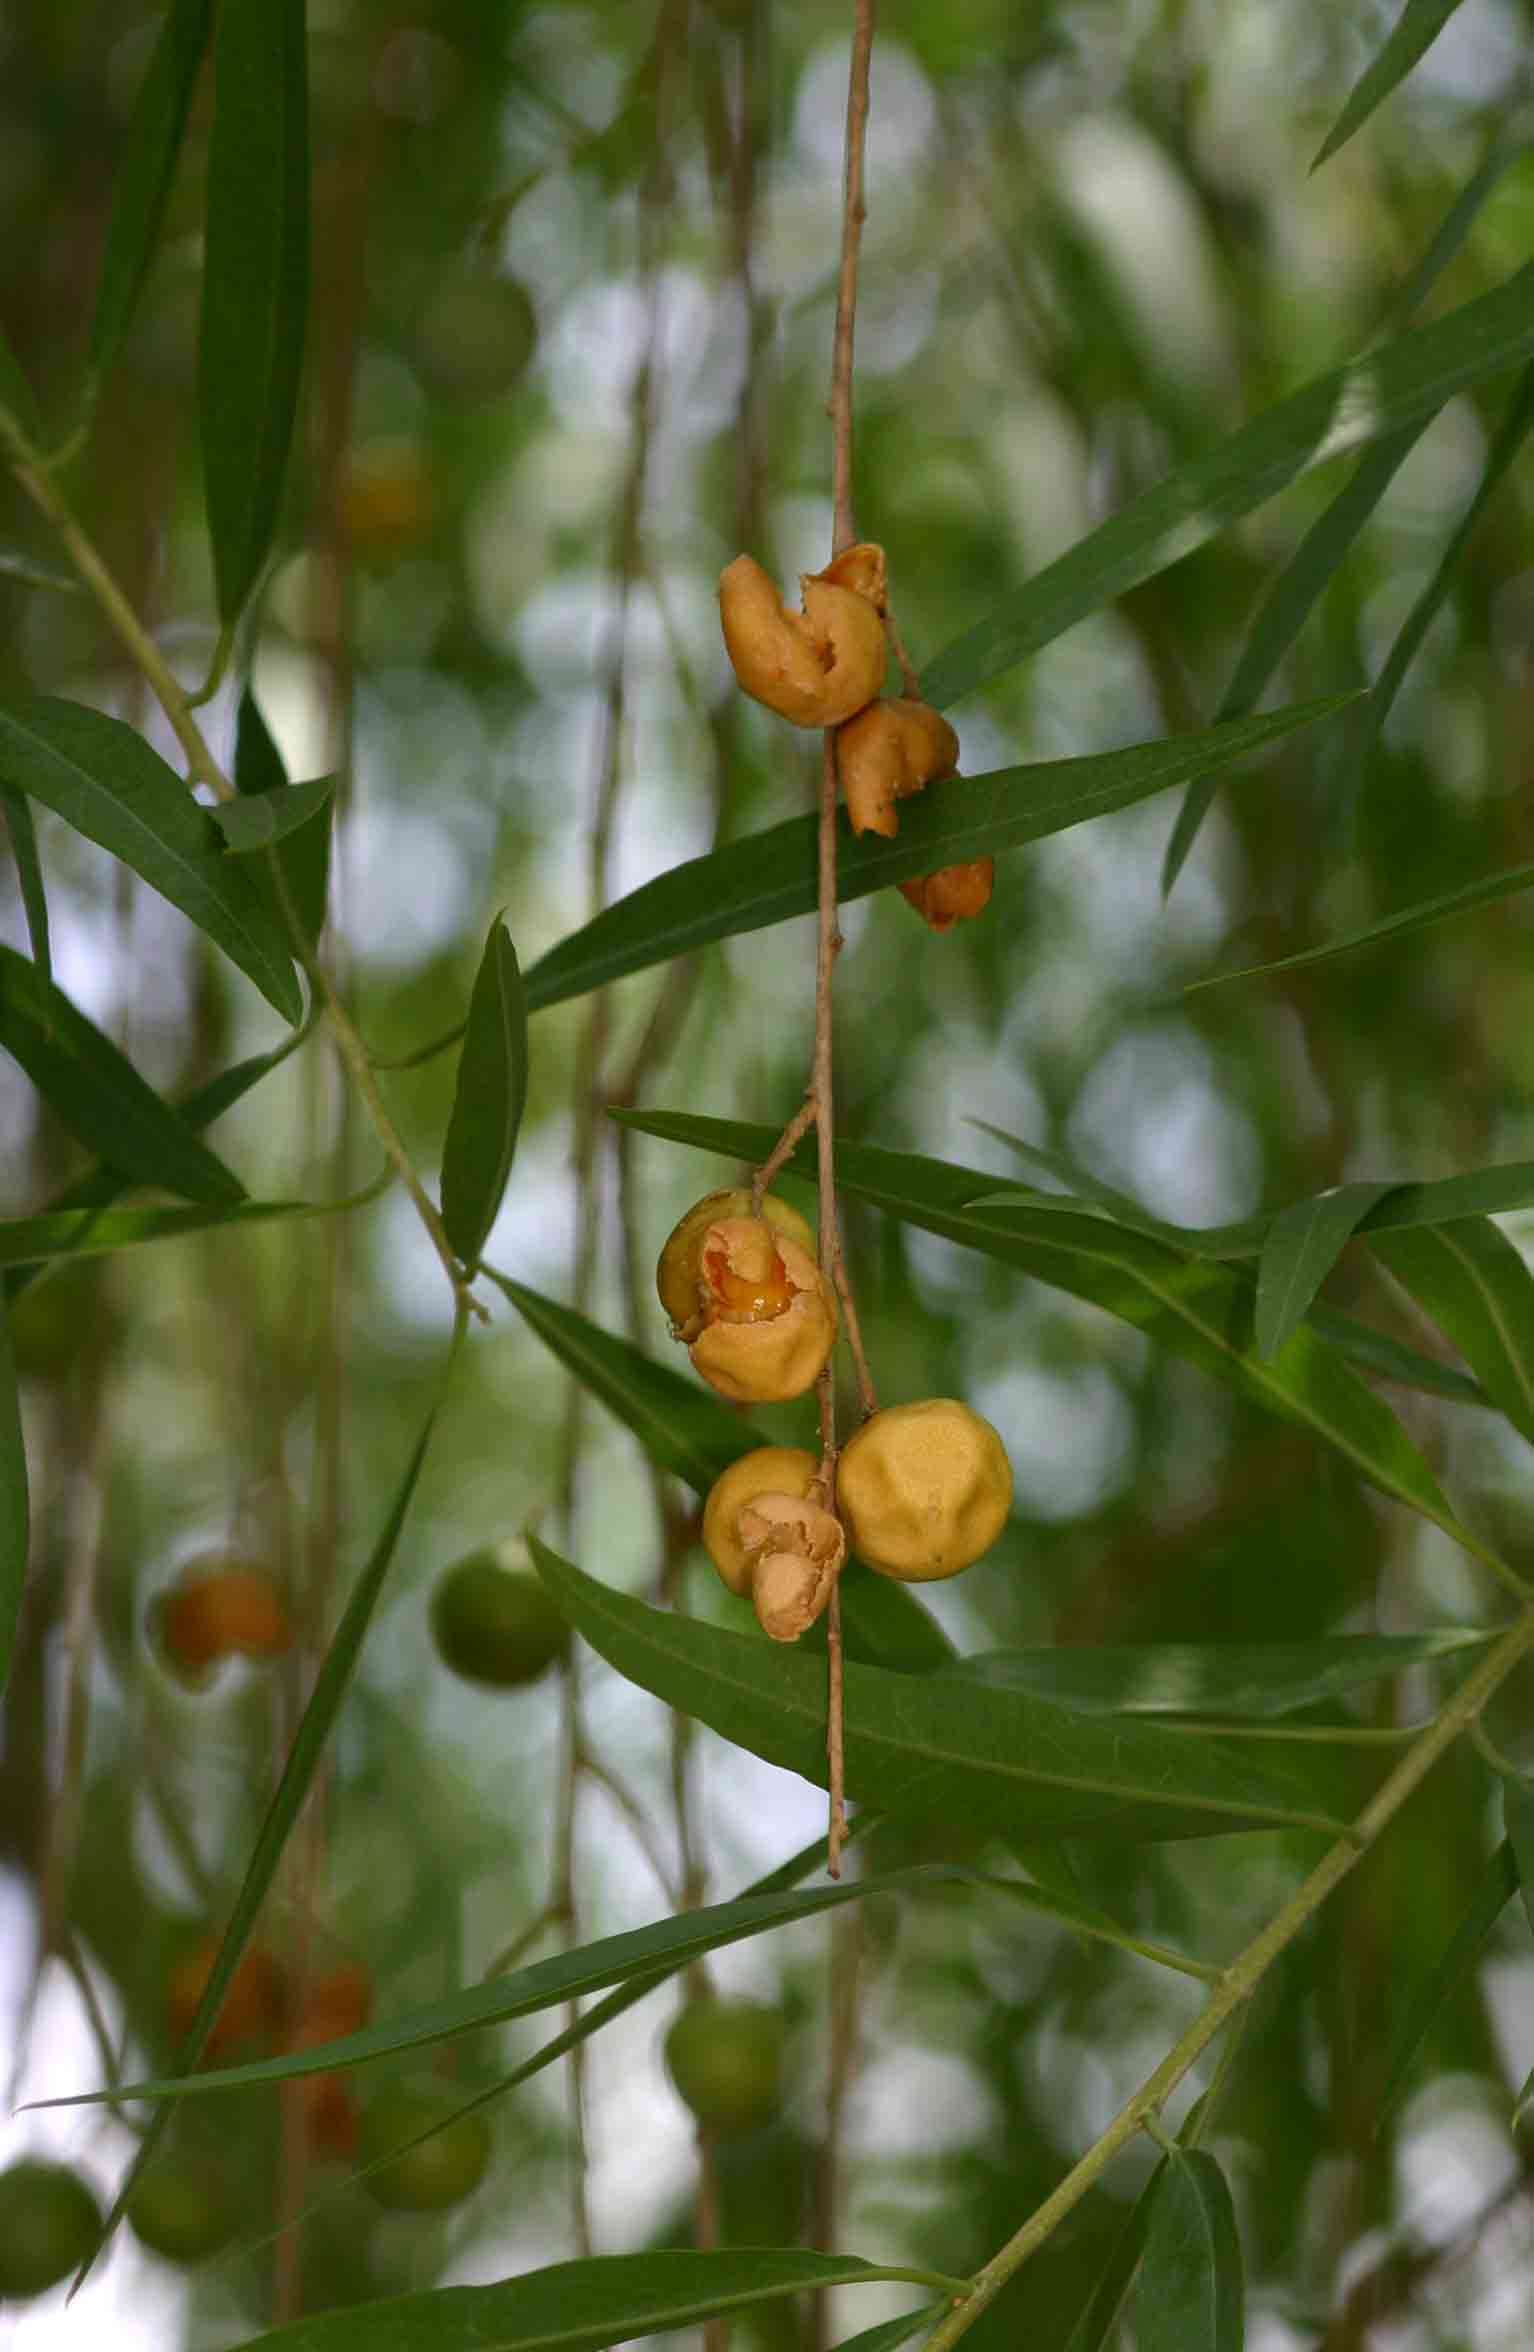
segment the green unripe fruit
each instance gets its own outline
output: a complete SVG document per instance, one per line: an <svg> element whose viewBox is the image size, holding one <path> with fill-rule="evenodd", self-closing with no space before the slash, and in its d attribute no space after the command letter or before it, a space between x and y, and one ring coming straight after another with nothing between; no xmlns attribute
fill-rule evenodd
<svg viewBox="0 0 1534 2352"><path fill-rule="evenodd" d="M442 1575L430 1602L432 1631L439 1655L450 1669L466 1679L494 1688L512 1688L532 1683L568 1648L568 1626L534 1574L505 1567L493 1548L472 1553Z"/></svg>
<svg viewBox="0 0 1534 2352"><path fill-rule="evenodd" d="M127 2221L141 2243L170 2262L191 2264L214 2254L228 2244L234 2233L235 2216L225 2185L217 2173L201 2161L179 2155L152 2163L132 2192L125 2209Z"/></svg>
<svg viewBox="0 0 1534 2352"><path fill-rule="evenodd" d="M79 2175L65 2165L26 2158L0 2173L0 2299L36 2297L68 2276L91 2254L101 2234L102 2216L93 2193Z"/></svg>
<svg viewBox="0 0 1534 2352"><path fill-rule="evenodd" d="M454 2113L461 2102L438 2093L397 2087L377 2097L362 2115L359 2155L365 2166L401 2147L401 2152L366 2175L362 2185L379 2204L396 2211L425 2212L447 2210L469 2196L485 2175L491 2152L491 2130L482 2112ZM438 2123L443 2127L413 2147L400 2146Z"/></svg>
<svg viewBox="0 0 1534 2352"><path fill-rule="evenodd" d="M780 2012L756 2002L705 1999L688 2003L667 2033L664 2050L666 2064L677 2093L702 2125L729 2138L757 2130L777 2113L781 2099L784 2028Z"/></svg>

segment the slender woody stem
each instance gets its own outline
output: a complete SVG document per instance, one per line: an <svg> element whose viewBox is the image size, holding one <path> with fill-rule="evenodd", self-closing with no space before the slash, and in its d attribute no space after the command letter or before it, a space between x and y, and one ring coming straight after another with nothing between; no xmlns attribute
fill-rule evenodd
<svg viewBox="0 0 1534 2352"><path fill-rule="evenodd" d="M950 2352L1028 2258L1039 2249L1099 2178L1113 2158L1161 2107L1230 2018L1245 2006L1271 1966L1375 1841L1435 1764L1474 1723L1490 1696L1534 1648L1534 1607L1528 1605L1407 1752L1361 1812L1349 1836L1338 1840L1280 1910L1221 1975L1198 2017L1054 2191L976 2275L970 2293L956 2304L927 2339L923 2352Z"/></svg>

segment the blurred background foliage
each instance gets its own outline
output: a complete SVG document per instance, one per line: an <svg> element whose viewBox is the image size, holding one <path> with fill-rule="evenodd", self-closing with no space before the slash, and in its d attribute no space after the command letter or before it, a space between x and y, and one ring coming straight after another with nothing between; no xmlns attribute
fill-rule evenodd
<svg viewBox="0 0 1534 2352"><path fill-rule="evenodd" d="M502 908L523 964L651 874L805 807L812 748L733 691L716 633L714 575L742 547L787 579L830 549L827 377L847 47L845 11L778 0L518 6L507 0L311 0L314 280L299 440L253 650L254 691L293 776L341 772L329 960L374 1053L405 1058L461 1019L487 925ZM1292 0L883 0L875 59L857 395L858 522L886 547L904 635L920 665L1135 491L1371 339L1454 198L1498 145L1507 159L1428 306L1493 287L1530 254L1534 155L1521 138L1530 13L1510 0L1467 0L1409 82L1322 171L1310 159L1395 10ZM1077 1159L1174 1223L1233 1220L1356 1175L1430 1175L1534 1154L1534 962L1527 897L1332 965L1182 998L1218 961L1257 962L1534 855L1534 476L1520 456L1474 536L1378 743L1344 716L1229 779L1169 900L1158 885L1176 794L1001 859L989 916L938 939L890 892L847 908L837 983L841 1133L1017 1175L982 1119ZM14 1317L35 1488L34 1571L0 1756L0 1951L17 2089L35 2097L170 2063L169 1972L232 1900L283 1744L430 1397L448 1312L439 1267L397 1190L357 1213L92 1260L32 1286ZM1315 1446L1067 1296L851 1204L850 1259L883 1396L962 1395L999 1425L1018 1473L1015 1519L994 1553L930 1604L960 1646L1287 1637L1487 1619L1494 1595L1440 1534L1366 1493ZM1387 2129L1375 2131L1384 2055L1496 1838L1485 1771L1452 1758L1266 1985L1217 2126L1250 2264L1253 2352L1523 2345L1534 2313L1534 2206L1509 2099L1534 2056L1527 1921L1510 1908ZM544 1904L561 1801L557 1677L508 1696L454 1682L431 1651L426 1601L442 1567L575 1496L571 1556L629 1591L654 1590L664 1533L634 1441L590 1401L577 1422L539 1341L500 1300L471 1341L330 1761L262 1931L370 1969L382 2015L477 1977ZM780 2120L716 2159L726 2240L792 2243L814 2208L828 2112L829 1960L860 1992L841 2125L841 2246L966 2271L1043 2196L1190 2015L1195 1989L975 1895L946 1892L812 1921L717 1956L713 1983L785 2008L789 2087ZM670 1360L648 1268L675 1216L726 1168L592 1117L590 1095L781 1121L803 1086L814 978L809 918L737 939L534 1019L528 1119L489 1257L518 1280L567 1299L588 1237L588 1312ZM486 2184L445 2218L382 2213L324 2157L300 2167L302 2305L499 2275L571 2252L574 2169L601 2249L691 2242L697 2149L659 2060L669 1989L591 2043L584 2164L556 2072L498 2102ZM78 382L123 129L158 23L139 0L0 11L0 318L51 416ZM1327 467L954 709L968 773L1209 725L1263 591L1343 477ZM183 677L202 673L216 640L194 400L205 91L136 324L70 476L82 515ZM172 1097L280 1036L273 1014L174 911L42 810L59 982ZM270 2312L295 2159L277 2100L193 2107L178 2129L226 2172L244 2221L236 2252L190 2276L123 2241L67 2313L61 2294L8 2322L17 2345L233 2343ZM1367 684L1473 494L1508 388L1454 398L1402 465L1280 673L1282 700ZM579 1668L592 1755L631 1792L645 1839L593 1769L578 1789L574 1884L586 1936L660 1916L679 1870L666 1714L588 1654ZM38 515L0 486L0 691L69 694L175 744L62 564ZM1081 1850L1083 1890L1143 1933L1223 1955L1258 1925L1314 1845L1275 1833L1211 1846ZM333 1198L375 1174L377 1150L318 1041L227 1115L214 1140L257 1198ZM294 1595L299 1649L181 1689L155 1652L153 1597L210 1549L269 1562ZM722 1897L818 1832L819 1793L701 1732L686 1765L699 1885ZM1063 2345L1153 2152L1126 2154L970 2339ZM1392 1394L1470 1521L1534 1560L1527 1451L1489 1415ZM0 1066L1 1208L39 1207L79 1157L12 1065ZM4 2124L0 2149L64 2151L109 2190L134 2124L77 2112ZM435 1175L454 1073L446 1053L383 1079L416 1162ZM1326 1294L1421 1347L1441 1345L1359 1251ZM486 2086L543 2036L518 2026L450 2047L453 2088ZM735 2323L737 2352L805 2352L815 2323L788 2304ZM1379 1729L1427 1711L1425 1670L1358 1711ZM880 1832L885 1860L969 1852L955 1834ZM687 1605L739 1623L695 1550L680 1579ZM876 2289L839 2297L830 2341L877 2316ZM1525 1671L1497 1706L1513 1748L1534 1687ZM233 687L207 713L216 746L233 749ZM807 1404L758 1417L806 1443ZM26 944L9 865L0 928Z"/></svg>

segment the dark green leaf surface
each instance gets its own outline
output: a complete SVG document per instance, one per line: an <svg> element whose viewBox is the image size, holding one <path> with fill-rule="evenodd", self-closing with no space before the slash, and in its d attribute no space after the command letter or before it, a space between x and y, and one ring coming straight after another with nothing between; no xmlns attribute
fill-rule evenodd
<svg viewBox="0 0 1534 2352"><path fill-rule="evenodd" d="M51 807L78 831L113 854L190 918L250 978L283 1017L295 1023L303 1010L287 942L245 871L225 855L217 826L172 770L132 728L99 712L58 698L38 697L0 709L0 780Z"/></svg>
<svg viewBox="0 0 1534 2352"><path fill-rule="evenodd" d="M652 1360L627 1341L608 1333L572 1310L487 1268L487 1272L559 1361L632 1430L651 1459L705 1494L720 1474L743 1453L769 1442L692 1378Z"/></svg>
<svg viewBox="0 0 1534 2352"><path fill-rule="evenodd" d="M1257 417L1207 455L1177 469L1041 571L1025 587L941 653L922 678L922 693L942 708L1009 669L1078 621L1168 567L1321 462L1400 430L1437 410L1451 395L1534 355L1534 268L1525 267L1502 286L1320 378Z"/></svg>
<svg viewBox="0 0 1534 2352"><path fill-rule="evenodd" d="M902 1674L850 1662L846 1670L846 1770L848 1795L890 1813L965 1820L1007 1836L1107 1835L1134 1838L1199 1835L1287 1820L1316 1824L1315 1782L1253 1769L1228 1742L1198 1740L1125 1718L1107 1722L1033 1698L945 1676ZM538 1570L571 1623L621 1674L758 1755L825 1786L826 1682L823 1662L810 1654L652 1609L587 1577L530 1537Z"/></svg>
<svg viewBox="0 0 1534 2352"><path fill-rule="evenodd" d="M1334 1348L1308 1323L1295 1332L1272 1364L1258 1354L1253 1331L1254 1286L1249 1276L1177 1252L1098 1216L1039 1209L974 1208L973 1202L995 1191L994 1177L952 1164L867 1146L837 1145L838 1187L905 1220L1003 1261L1103 1308L1264 1406L1299 1423L1339 1452L1359 1474L1437 1523L1476 1556L1485 1556L1475 1538L1458 1523L1423 1458L1389 1409L1356 1378ZM682 1114L651 1112L620 1115L643 1131L759 1164L776 1140L770 1129ZM814 1152L801 1147L790 1167L813 1178Z"/></svg>
<svg viewBox="0 0 1534 2352"><path fill-rule="evenodd" d="M1176 1714L1268 1719L1317 1704L1413 1666L1478 1651L1496 1637L1473 1628L1451 1627L1405 1636L1340 1636L1297 1642L1061 1646L997 1651L963 1658L952 1671L997 1686L1030 1691L1057 1704L1098 1713Z"/></svg>
<svg viewBox="0 0 1534 2352"><path fill-rule="evenodd" d="M890 840L870 832L855 840L843 823L838 859L838 899L845 903L942 866L1012 849L1091 820L1231 762L1343 708L1353 698L1340 695L1202 732L1084 758L1024 766L933 785L903 808L899 836ZM526 974L529 1011L588 992L630 972L670 960L710 941L739 935L813 910L816 896L816 819L793 819L673 868L614 904L550 951Z"/></svg>
<svg viewBox="0 0 1534 2352"><path fill-rule="evenodd" d="M226 1207L153 1208L110 1211L91 1208L43 1213L27 1218L0 1220L0 1268L34 1265L52 1260L100 1255L228 1226L242 1227L275 1221L318 1217L343 1212L373 1196L370 1190L333 1202L237 1202Z"/></svg>
<svg viewBox="0 0 1534 2352"><path fill-rule="evenodd" d="M1519 1877L1511 1841L1506 1838L1488 1862L1465 1913L1413 2005L1397 2045L1376 2116L1377 2130L1404 2090L1419 2051L1442 2010L1446 2007L1474 1966L1485 1943L1508 1901L1518 1891Z"/></svg>
<svg viewBox="0 0 1534 2352"><path fill-rule="evenodd" d="M1068 2339L1063 2352L1102 2352L1117 2340L1114 2332L1143 2255L1151 2210L1166 2171L1165 2158L1155 2167L1120 2229L1090 2297Z"/></svg>
<svg viewBox="0 0 1534 2352"><path fill-rule="evenodd" d="M190 2076L202 2056L230 1982L279 1867L289 1839L311 1789L379 1599L419 1477L441 1405L434 1405L410 1456L373 1552L357 1577L295 1733L278 1784L272 1796L183 2047L183 2071ZM173 2113L173 2095L156 2110L120 2186L96 2250L78 2275L85 2277L118 2222Z"/></svg>
<svg viewBox="0 0 1534 2352"><path fill-rule="evenodd" d="M11 843L33 959L46 979L52 977L50 932L45 888L30 802L24 793L8 787L0 788L0 798Z"/></svg>
<svg viewBox="0 0 1534 2352"><path fill-rule="evenodd" d="M1319 1305L1313 1307L1306 1321L1354 1365L1389 1381L1487 1410L1492 1402L1469 1376L1353 1319Z"/></svg>
<svg viewBox="0 0 1534 2352"><path fill-rule="evenodd" d="M658 1980L708 1953L876 1892L916 1891L957 1874L938 1864L921 1866L810 1891L742 1897L730 1903L697 1908L555 1955L329 2042L239 2066L141 2082L127 2087L132 2096L158 2100L278 2081L416 2050L559 2005L592 1991L641 1978ZM92 2093L43 2105L93 2104L112 2094Z"/></svg>
<svg viewBox="0 0 1534 2352"><path fill-rule="evenodd" d="M27 1470L20 1416L18 1385L11 1344L8 1307L0 1295L0 1698L8 1681L27 1570L29 1535L29 1504Z"/></svg>
<svg viewBox="0 0 1534 2352"><path fill-rule="evenodd" d="M1303 1321L1315 1297L1362 1217L1390 1188L1388 1184L1359 1182L1338 1187L1293 1205L1272 1219L1258 1264L1255 1335L1262 1357L1272 1360Z"/></svg>
<svg viewBox="0 0 1534 2352"><path fill-rule="evenodd" d="M163 1188L199 1202L220 1206L243 1199L243 1188L236 1177L193 1133L182 1118L150 1088L119 1050L25 957L0 945L0 1044L13 1055L61 1121L79 1140L98 1152L125 1179Z"/></svg>
<svg viewBox="0 0 1534 2352"><path fill-rule="evenodd" d="M1502 1785L1505 1831L1513 1856L1523 1908L1530 1927L1534 1932L1534 1792L1527 1784L1503 1774Z"/></svg>
<svg viewBox="0 0 1534 2352"><path fill-rule="evenodd" d="M241 2352L595 2352L807 2290L909 2277L910 2273L866 2264L858 2259L789 2250L731 2250L599 2256L557 2265L489 2286L445 2288L324 2313L249 2339Z"/></svg>
<svg viewBox="0 0 1534 2352"><path fill-rule="evenodd" d="M1475 496L1451 536L1435 571L1408 613L1363 711L1364 757L1368 755L1379 736L1402 683L1432 623L1450 593L1462 557L1487 508L1534 425L1534 367L1522 374L1487 460Z"/></svg>
<svg viewBox="0 0 1534 2352"><path fill-rule="evenodd" d="M1469 1217L1441 1226L1371 1233L1368 1238L1374 1253L1453 1343L1496 1404L1523 1436L1534 1443L1534 1278L1513 1242L1484 1217Z"/></svg>
<svg viewBox="0 0 1534 2352"><path fill-rule="evenodd" d="M924 2327L930 2327L944 2314L945 2305L931 2304L905 2315L860 2332L852 2338L844 2339L836 2352L899 2352L899 2348L910 2342Z"/></svg>
<svg viewBox="0 0 1534 2352"><path fill-rule="evenodd" d="M1323 164L1347 141L1410 72L1460 4L1460 0L1407 0L1387 41L1354 86L1314 160L1312 170Z"/></svg>
<svg viewBox="0 0 1534 2352"><path fill-rule="evenodd" d="M1205 2150L1174 2148L1167 2156L1156 2195L1150 2204L1137 2298L1137 2344L1140 2352L1242 2352L1244 2295L1241 2256L1230 2192L1216 2159Z"/></svg>
<svg viewBox="0 0 1534 2352"><path fill-rule="evenodd" d="M215 110L209 145L204 280L199 352L199 390L205 490L220 614L226 625L237 619L270 550L292 438L306 323L309 263L307 86L304 0L220 0L214 46Z"/></svg>
<svg viewBox="0 0 1534 2352"><path fill-rule="evenodd" d="M242 693L238 711L233 779L243 800L237 805L299 790L315 795L322 781L329 787L309 817L283 838L275 853L286 897L306 939L312 946L324 925L327 904L335 779L318 780L302 787L290 787L279 752L249 687ZM287 910L268 868L258 866L253 875L285 933Z"/></svg>
<svg viewBox="0 0 1534 2352"><path fill-rule="evenodd" d="M324 816L334 791L336 778L328 776L267 792L250 794L209 811L231 853L248 854L267 850L302 827Z"/></svg>
<svg viewBox="0 0 1534 2352"><path fill-rule="evenodd" d="M492 925L473 988L444 1149L441 1181L443 1225L453 1249L466 1266L475 1265L493 1226L510 1172L526 1101L528 1082L527 1011L524 987L513 944L503 921Z"/></svg>
<svg viewBox="0 0 1534 2352"><path fill-rule="evenodd" d="M8 414L26 438L35 446L39 443L42 431L41 418L33 391L4 334L0 330L0 410Z"/></svg>
<svg viewBox="0 0 1534 2352"><path fill-rule="evenodd" d="M113 205L90 336L89 362L92 379L99 379L113 363L128 332L146 274L155 255L208 32L211 0L171 0L135 103L117 173Z"/></svg>
<svg viewBox="0 0 1534 2352"><path fill-rule="evenodd" d="M1497 902L1534 886L1534 862L1510 868L1401 909L1378 922L1338 938L1273 961L1212 974L1183 988L1184 996L1237 980L1261 977L1312 965L1361 949L1402 938L1479 907Z"/></svg>

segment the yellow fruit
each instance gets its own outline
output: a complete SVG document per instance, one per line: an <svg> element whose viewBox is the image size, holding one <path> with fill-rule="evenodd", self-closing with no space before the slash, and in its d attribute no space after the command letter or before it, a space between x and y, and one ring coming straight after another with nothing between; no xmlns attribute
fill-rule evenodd
<svg viewBox="0 0 1534 2352"><path fill-rule="evenodd" d="M873 702L838 729L835 744L838 775L853 831L859 835L869 830L890 838L899 832L895 802L918 792L929 782L953 775L960 751L954 730L940 714L915 698L892 698Z"/></svg>
<svg viewBox="0 0 1534 2352"><path fill-rule="evenodd" d="M738 556L721 575L719 591L724 642L738 681L744 691L798 726L828 728L851 717L878 694L886 669L882 550L867 544L848 550L821 574L802 576L803 613L788 612L771 577L749 555Z"/></svg>
<svg viewBox="0 0 1534 2352"><path fill-rule="evenodd" d="M935 932L946 932L957 920L970 919L983 912L991 898L994 880L994 860L987 857L951 866L898 885L901 893Z"/></svg>
<svg viewBox="0 0 1534 2352"><path fill-rule="evenodd" d="M696 1370L720 1393L735 1402L786 1401L810 1389L828 1360L836 1337L836 1312L831 1289L811 1256L764 1218L726 1218L705 1228L702 1242L699 1292L701 1324L689 1350Z"/></svg>
<svg viewBox="0 0 1534 2352"><path fill-rule="evenodd" d="M942 1398L888 1408L872 1416L845 1446L838 1464L837 1503L854 1551L872 1568L899 1581L935 1581L957 1574L977 1560L998 1537L1009 1515L1013 1486L1010 1464L995 1428L959 1401Z"/></svg>
<svg viewBox="0 0 1534 2352"><path fill-rule="evenodd" d="M709 1228L723 1219L747 1217L752 1213L749 1188L714 1191L695 1204L678 1222L663 1247L657 1267L657 1286L660 1300L672 1322L673 1336L689 1342L702 1327L700 1287L704 1238ZM769 1192L763 1198L760 1214L776 1230L791 1238L812 1260L817 1254L815 1237L805 1218L787 1203Z"/></svg>
<svg viewBox="0 0 1534 2352"><path fill-rule="evenodd" d="M264 1660L285 1654L293 1644L293 1628L283 1587L265 1567L234 1557L212 1554L187 1563L176 1583L157 1596L152 1613L152 1627L167 1666L181 1679L200 1683L212 1668L236 1654Z"/></svg>
<svg viewBox="0 0 1534 2352"><path fill-rule="evenodd" d="M764 1630L775 1640L796 1640L822 1614L845 1555L845 1538L837 1518L809 1493L820 1469L816 1456L798 1448L758 1448L731 1466L715 1484L705 1505L702 1540L723 1582L736 1594L749 1594Z"/></svg>

